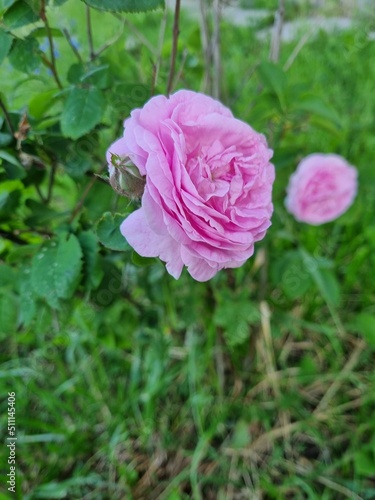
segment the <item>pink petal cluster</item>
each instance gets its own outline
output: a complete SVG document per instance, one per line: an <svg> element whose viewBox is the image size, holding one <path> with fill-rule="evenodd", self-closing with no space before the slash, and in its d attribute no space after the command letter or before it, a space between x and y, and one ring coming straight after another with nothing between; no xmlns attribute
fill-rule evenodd
<svg viewBox="0 0 375 500"><path fill-rule="evenodd" d="M312 154L303 159L290 179L285 203L288 210L297 220L313 225L319 225L334 220L346 211L352 204L357 192L357 171L354 167L349 165L345 159L335 154Z"/></svg>
<svg viewBox="0 0 375 500"><path fill-rule="evenodd" d="M109 148L107 157L110 165L111 153L123 157L129 157L145 178L145 187L140 208L128 216L121 225L122 234L139 255L147 257L157 257L166 262L167 271L177 279L185 265L193 278L199 281L210 280L220 269L240 267L253 253L255 242L263 238L269 225L273 209L271 197L275 174L273 165L269 162L273 152L268 148L265 138L245 123L233 117L231 111L219 102L203 94L182 90L168 97L157 96L148 101L143 108L134 110L124 124L124 135Z"/></svg>

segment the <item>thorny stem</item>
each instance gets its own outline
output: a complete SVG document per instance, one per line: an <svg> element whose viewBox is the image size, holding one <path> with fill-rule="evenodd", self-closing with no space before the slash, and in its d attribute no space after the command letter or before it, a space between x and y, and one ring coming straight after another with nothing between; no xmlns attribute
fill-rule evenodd
<svg viewBox="0 0 375 500"><path fill-rule="evenodd" d="M57 85L61 90L63 87L59 78L57 70L55 57L54 50L54 46L53 39L51 31L46 14L45 0L41 0L41 5L40 16L44 24L46 29L50 52L50 61L44 60L47 64L51 70Z"/></svg>
<svg viewBox="0 0 375 500"><path fill-rule="evenodd" d="M13 136L14 136L15 131L11 122L10 117L10 116L3 100L0 97L0 107L2 110L4 114L5 120L10 131Z"/></svg>
<svg viewBox="0 0 375 500"><path fill-rule="evenodd" d="M89 47L90 53L90 61L92 61L95 59L95 55L93 43L92 27L91 22L91 13L90 8L87 4L86 7L86 16L87 34Z"/></svg>
<svg viewBox="0 0 375 500"><path fill-rule="evenodd" d="M170 65L170 69L167 87L167 94L169 95L172 89L175 70L176 58L177 54L177 50L179 31L179 26L180 8L181 0L176 0L174 17L173 34L173 40L171 58Z"/></svg>

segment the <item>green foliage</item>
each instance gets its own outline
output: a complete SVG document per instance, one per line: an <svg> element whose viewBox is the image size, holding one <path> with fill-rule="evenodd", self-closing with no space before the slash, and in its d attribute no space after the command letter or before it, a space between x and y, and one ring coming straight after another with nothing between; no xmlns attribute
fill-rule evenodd
<svg viewBox="0 0 375 500"><path fill-rule="evenodd" d="M30 73L38 67L40 63L39 56L39 46L37 41L33 38L28 37L30 38L23 40L16 40L13 45L12 49L9 56L9 61L16 70L26 73Z"/></svg>
<svg viewBox="0 0 375 500"><path fill-rule="evenodd" d="M104 98L99 89L95 88L72 88L69 92L66 99L61 117L61 128L64 135L73 139L77 139L92 130L101 120L105 105Z"/></svg>
<svg viewBox="0 0 375 500"><path fill-rule="evenodd" d="M132 13L130 12L144 12L165 6L164 0L114 0L110 2L110 3L104 0L83 0L86 4L92 7L101 10L112 11L116 12L121 11Z"/></svg>
<svg viewBox="0 0 375 500"><path fill-rule="evenodd" d="M0 29L0 64L2 63L6 56L7 56L12 44L12 38L6 31L1 28Z"/></svg>
<svg viewBox="0 0 375 500"><path fill-rule="evenodd" d="M109 212L105 212L101 218L98 222L96 228L96 233L100 242L108 248L112 250L121 251L130 249L128 244L120 232L120 224L124 221L124 216L120 214L113 214Z"/></svg>
<svg viewBox="0 0 375 500"><path fill-rule="evenodd" d="M22 0L20 0L15 3L8 9L3 17L3 22L7 29L12 30L16 29L29 24L34 23L39 20L39 16L37 12L35 12L29 4Z"/></svg>

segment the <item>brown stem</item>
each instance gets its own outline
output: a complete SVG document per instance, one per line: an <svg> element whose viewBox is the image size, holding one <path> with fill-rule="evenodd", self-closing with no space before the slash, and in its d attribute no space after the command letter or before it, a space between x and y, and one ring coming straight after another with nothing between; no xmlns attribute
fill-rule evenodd
<svg viewBox="0 0 375 500"><path fill-rule="evenodd" d="M10 131L12 135L13 137L15 132L15 131L11 122L10 117L10 116L3 100L0 97L0 107L2 110L4 114L5 120Z"/></svg>
<svg viewBox="0 0 375 500"><path fill-rule="evenodd" d="M179 28L180 6L181 0L176 0L174 17L173 34L173 41L171 57L170 65L170 69L167 87L167 94L170 94L172 88L175 70L175 66L177 53L177 49L179 32Z"/></svg>
<svg viewBox="0 0 375 500"><path fill-rule="evenodd" d="M284 20L285 10L285 0L279 0L279 6L275 16L275 21L272 36L270 55L270 60L277 63L279 61L281 41Z"/></svg>
<svg viewBox="0 0 375 500"><path fill-rule="evenodd" d="M79 52L75 46L70 35L69 31L65 28L62 31L67 41L73 52L79 61L80 62L82 62L82 58Z"/></svg>
<svg viewBox="0 0 375 500"><path fill-rule="evenodd" d="M25 245L29 243L13 233L2 229L0 231L0 236L8 240L18 244Z"/></svg>
<svg viewBox="0 0 375 500"><path fill-rule="evenodd" d="M213 67L214 71L213 78L213 96L217 99L221 98L220 97L221 67L220 40L220 30L221 8L221 0L214 0L213 7L213 22L214 20L213 29L212 43L213 63Z"/></svg>
<svg viewBox="0 0 375 500"><path fill-rule="evenodd" d="M81 197L77 203L69 219L69 223L73 223L72 222L81 209L85 200L98 178L95 174L86 186L85 190L83 192ZM98 173L100 174L107 166L106 163L100 170Z"/></svg>
<svg viewBox="0 0 375 500"><path fill-rule="evenodd" d="M90 61L93 61L95 57L95 54L93 42L92 28L91 21L91 13L90 8L87 4L86 7L86 16L87 34L89 47L90 55Z"/></svg>
<svg viewBox="0 0 375 500"><path fill-rule="evenodd" d="M40 16L44 24L46 29L50 52L50 62L49 66L51 70L57 85L61 90L63 87L59 78L57 70L55 57L54 50L54 44L52 35L50 27L48 21L47 17L46 12L45 0L41 0L41 5Z"/></svg>

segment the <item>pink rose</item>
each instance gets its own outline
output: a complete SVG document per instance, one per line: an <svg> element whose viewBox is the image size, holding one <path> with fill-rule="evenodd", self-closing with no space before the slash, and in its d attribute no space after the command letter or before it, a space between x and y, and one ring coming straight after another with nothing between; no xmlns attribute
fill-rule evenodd
<svg viewBox="0 0 375 500"><path fill-rule="evenodd" d="M146 176L141 208L129 215L121 225L121 233L140 256L157 257L166 262L167 271L177 279L185 265L192 277L199 281L210 280L220 269L240 267L253 253L255 242L263 238L269 225L273 209L271 197L275 169L269 162L273 152L268 148L265 138L245 123L233 117L230 110L214 99L191 91L182 90L168 97L160 96L151 98L143 108L134 110L124 124L125 128L124 135L109 148L107 156L112 173L111 154L124 158L128 156L138 169L141 176Z"/></svg>
<svg viewBox="0 0 375 500"><path fill-rule="evenodd" d="M353 202L357 191L357 170L348 164L344 158L334 154L311 154L301 161L295 173L291 176L287 190L287 196L285 202L288 211L294 215L297 220L314 225L319 225L334 220L346 211Z"/></svg>

